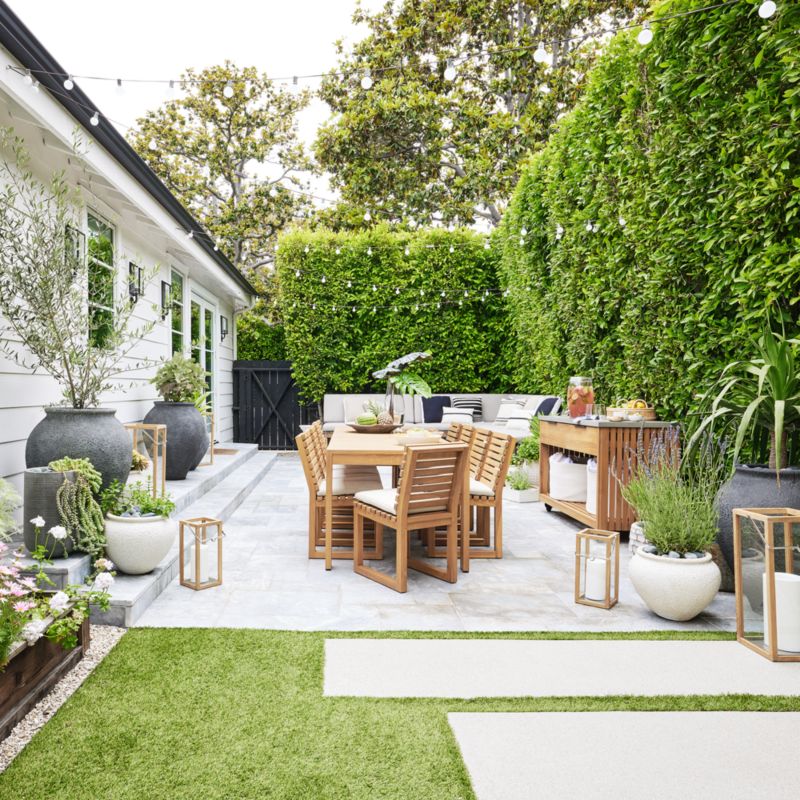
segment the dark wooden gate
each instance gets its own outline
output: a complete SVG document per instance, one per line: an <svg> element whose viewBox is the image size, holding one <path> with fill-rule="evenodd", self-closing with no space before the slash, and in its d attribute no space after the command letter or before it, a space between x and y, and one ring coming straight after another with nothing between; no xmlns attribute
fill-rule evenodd
<svg viewBox="0 0 800 800"><path fill-rule="evenodd" d="M319 417L316 404L305 404L300 401L298 389L291 374L291 361L261 361L235 360L233 367L233 410L234 442L258 443L260 449L275 450L295 450L295 437L300 431L300 424L309 424Z"/></svg>

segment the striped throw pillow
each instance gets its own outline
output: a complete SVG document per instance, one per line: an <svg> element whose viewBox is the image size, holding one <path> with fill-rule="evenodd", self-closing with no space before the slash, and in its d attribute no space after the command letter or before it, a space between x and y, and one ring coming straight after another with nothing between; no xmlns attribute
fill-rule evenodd
<svg viewBox="0 0 800 800"><path fill-rule="evenodd" d="M483 409L481 397L459 397L457 396L452 398L452 408L471 410L474 421L478 422L482 420L482 415Z"/></svg>
<svg viewBox="0 0 800 800"><path fill-rule="evenodd" d="M459 408L455 407L446 407L442 409L442 417L441 422L447 424L453 423L472 424L474 420L472 409Z"/></svg>

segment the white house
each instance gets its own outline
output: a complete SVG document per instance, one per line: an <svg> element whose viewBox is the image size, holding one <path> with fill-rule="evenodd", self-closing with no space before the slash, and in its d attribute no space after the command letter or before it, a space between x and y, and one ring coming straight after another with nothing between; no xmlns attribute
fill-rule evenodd
<svg viewBox="0 0 800 800"><path fill-rule="evenodd" d="M113 269L115 292L128 294L130 265L157 271L135 308L140 320L155 317L156 325L130 358L160 361L179 351L197 357L210 374L211 399L217 424L216 437L221 442L232 440L232 362L236 355L235 316L250 305L256 291L220 252L199 225L101 113L97 126L90 121L98 109L76 83L70 91L63 88L67 73L2 1L0 2L0 126L10 127L22 138L32 158L32 170L44 180L56 170L64 170L71 184L79 190L84 205L82 225L85 236L107 238L113 253L112 264L91 263L90 269ZM42 406L59 402L62 393L48 374L31 374L7 359L0 359L0 475L21 486L26 438L43 415ZM149 380L156 367L123 378L134 385L103 398L103 405L115 407L122 423L142 420L157 396ZM81 157L76 159L73 146L77 133L89 144ZM0 318L0 337L9 335ZM162 319L162 297L167 298Z"/></svg>

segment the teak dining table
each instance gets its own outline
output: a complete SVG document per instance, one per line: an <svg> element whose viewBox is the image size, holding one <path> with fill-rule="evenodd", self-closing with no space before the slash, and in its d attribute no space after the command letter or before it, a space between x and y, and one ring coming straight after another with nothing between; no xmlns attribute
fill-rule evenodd
<svg viewBox="0 0 800 800"><path fill-rule="evenodd" d="M332 488L334 465L401 466L404 460L406 448L405 435L401 433L378 434L360 433L344 428L339 428L334 431L327 448L326 469L326 485ZM470 517L469 490L470 484L469 459L464 477L460 510L461 571L469 572L469 526ZM326 493L325 502L325 570L331 570L333 565L332 552L333 509L332 494ZM442 438L436 439L432 436L430 441L424 444L448 443Z"/></svg>

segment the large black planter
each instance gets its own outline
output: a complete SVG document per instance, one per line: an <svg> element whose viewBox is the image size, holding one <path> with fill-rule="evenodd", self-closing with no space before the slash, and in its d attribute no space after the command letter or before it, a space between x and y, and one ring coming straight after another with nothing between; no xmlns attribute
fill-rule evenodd
<svg viewBox="0 0 800 800"><path fill-rule="evenodd" d="M192 402L178 402L156 401L153 408L144 418L146 424L163 424L167 426L166 469L166 480L184 480L189 471L197 467L209 448L209 439L204 419Z"/></svg>
<svg viewBox="0 0 800 800"><path fill-rule="evenodd" d="M718 497L719 509L719 527L718 540L725 559L731 569L733 569L733 529L732 512L734 508L779 507L800 508L800 468L792 467L780 470L780 486L776 480L776 471L764 466L754 465L738 465L730 480L721 487Z"/></svg>
<svg viewBox="0 0 800 800"><path fill-rule="evenodd" d="M47 466L51 461L66 457L89 459L102 476L103 489L115 479L124 485L130 471L132 456L132 443L130 435L116 418L114 409L106 408L76 409L65 407L45 407L45 418L36 426L28 437L25 456L27 468Z"/></svg>
<svg viewBox="0 0 800 800"><path fill-rule="evenodd" d="M71 471L65 473L55 472L43 467L36 467L27 470L24 474L24 518L23 537L26 548L32 553L38 545L44 544L49 558L63 558L71 553L74 545L71 539L55 540L46 533L52 527L62 525L56 499L57 493L65 480L75 482L75 473ZM38 515L46 521L37 539L36 530L30 520Z"/></svg>

